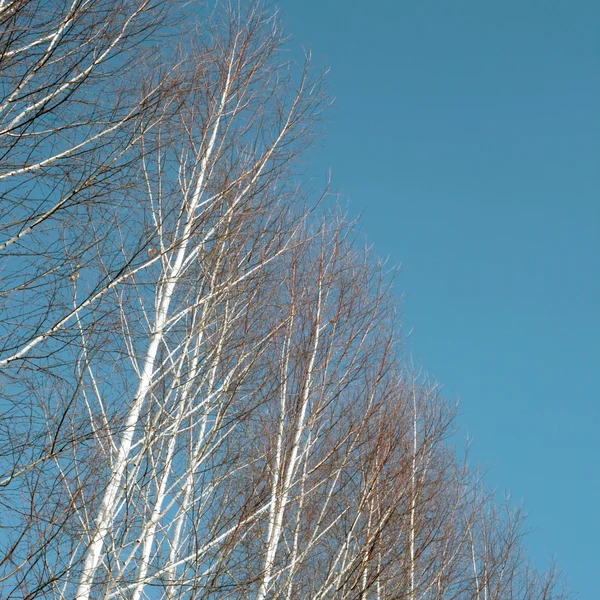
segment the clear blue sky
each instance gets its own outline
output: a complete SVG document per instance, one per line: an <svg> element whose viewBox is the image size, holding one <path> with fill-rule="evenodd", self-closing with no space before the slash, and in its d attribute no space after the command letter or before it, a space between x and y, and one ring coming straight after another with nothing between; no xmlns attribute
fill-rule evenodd
<svg viewBox="0 0 600 600"><path fill-rule="evenodd" d="M310 152L311 172L322 174L331 167L334 187L349 199L352 214L364 212L363 227L379 253L405 266L397 287L406 294L404 324L412 329L412 352L445 387L447 397L461 399L461 420L473 439L472 460L489 467L488 483L510 493L517 504L523 499L534 531L528 538L530 554L540 567L555 555L572 589L583 600L598 599L597 577L600 572L600 395L598 381L600 354L600 2L579 0L535 2L531 0L410 2L401 0L282 0L278 2L294 45L312 48L314 65L330 67L329 90L336 99L322 144Z"/></svg>

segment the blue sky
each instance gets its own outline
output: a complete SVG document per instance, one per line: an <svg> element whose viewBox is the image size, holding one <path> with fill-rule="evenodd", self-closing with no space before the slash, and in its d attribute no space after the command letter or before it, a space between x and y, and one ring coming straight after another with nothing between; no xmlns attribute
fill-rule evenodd
<svg viewBox="0 0 600 600"><path fill-rule="evenodd" d="M579 0L535 2L531 0L415 2L384 0L279 0L287 32L293 36L292 47L310 47L316 67L329 67L328 84L335 101L323 140L310 152L311 172L321 176L331 167L334 187L348 200L351 214L363 213L362 228L380 254L403 266L397 290L406 295L402 316L406 329L412 329L411 346L415 357L443 384L447 398L460 400L460 419L473 441L471 459L489 469L488 482L499 490L510 492L516 505L524 500L533 532L526 538L530 553L540 567L555 555L572 590L583 600L595 598L600 561L598 504L600 493L600 392L597 384L600 356L600 197L600 2Z"/></svg>

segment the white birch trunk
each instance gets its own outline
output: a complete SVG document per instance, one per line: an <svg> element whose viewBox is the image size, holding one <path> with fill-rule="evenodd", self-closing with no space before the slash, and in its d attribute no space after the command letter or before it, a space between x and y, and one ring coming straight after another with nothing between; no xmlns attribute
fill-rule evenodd
<svg viewBox="0 0 600 600"><path fill-rule="evenodd" d="M176 252L174 264L168 271L158 291L159 297L155 322L138 388L126 421L117 456L110 479L104 494L96 521L94 534L88 548L76 595L74 600L88 600L90 595L95 574L101 559L103 544L112 524L117 499L126 467L136 428L147 395L152 385L157 352L164 335L163 330L168 317L171 300L177 284L190 240L195 211L203 192L208 165L217 137L219 127L229 92L232 64L230 63L228 78L222 94L211 137L202 160L200 171L194 193L189 206L180 245Z"/></svg>
<svg viewBox="0 0 600 600"><path fill-rule="evenodd" d="M283 527L283 520L290 490L291 483L297 468L299 447L304 430L312 383L313 373L317 352L319 346L322 293L320 281L314 329L314 340L308 366L299 415L295 424L294 437L285 475L280 490L276 484L272 489L272 497L271 501L273 509L269 515L270 519L263 572L261 583L256 596L256 600L264 600L267 594L272 575L273 567ZM280 429L277 442L276 464L282 465L283 428L284 412L280 416ZM274 477L274 482L279 483L278 469ZM282 398L282 408L285 408L285 399Z"/></svg>

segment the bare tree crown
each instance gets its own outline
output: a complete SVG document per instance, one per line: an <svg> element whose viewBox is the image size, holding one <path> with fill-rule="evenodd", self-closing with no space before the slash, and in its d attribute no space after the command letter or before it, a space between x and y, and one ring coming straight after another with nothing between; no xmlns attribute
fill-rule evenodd
<svg viewBox="0 0 600 600"><path fill-rule="evenodd" d="M307 65L288 64L278 20L260 2L224 3L213 9L155 0L0 0L0 598L67 600L245 598L260 600L391 599L548 600L562 597L554 572L542 576L527 566L521 547L521 514L499 507L449 445L453 414L434 385L416 373L403 353L390 274L368 249L361 249L355 230L326 198L314 203L306 192L296 159L312 140L326 103L321 80Z"/></svg>

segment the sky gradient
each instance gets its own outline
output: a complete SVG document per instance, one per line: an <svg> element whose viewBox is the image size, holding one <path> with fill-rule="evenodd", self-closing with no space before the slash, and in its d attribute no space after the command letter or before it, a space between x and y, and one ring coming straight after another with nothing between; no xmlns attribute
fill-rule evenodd
<svg viewBox="0 0 600 600"><path fill-rule="evenodd" d="M333 187L348 199L351 215L363 214L361 228L380 254L403 266L396 287L404 295L403 320L414 356L444 387L446 398L460 401L460 422L472 440L471 461L488 469L488 484L510 494L516 506L523 501L533 530L526 540L530 555L541 568L554 555L571 589L583 600L596 598L600 565L598 504L600 493L600 396L596 382L600 357L600 203L600 3L596 1L546 2L434 2L319 0L282 0L278 2L293 50L311 48L314 66L329 68L328 87L336 102L328 114L327 133L306 157L317 180L331 168Z"/></svg>

